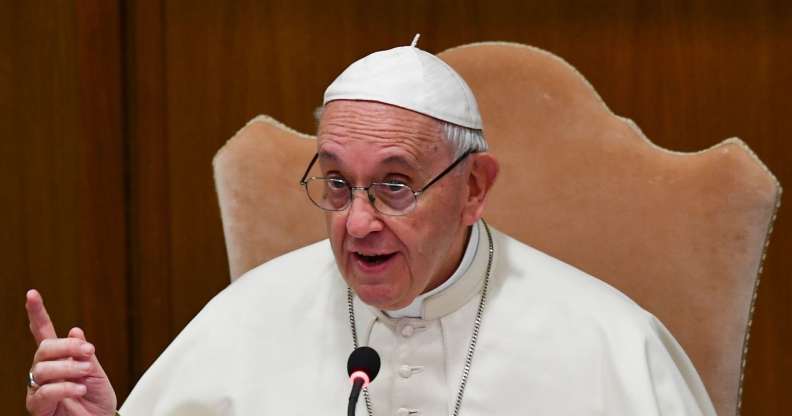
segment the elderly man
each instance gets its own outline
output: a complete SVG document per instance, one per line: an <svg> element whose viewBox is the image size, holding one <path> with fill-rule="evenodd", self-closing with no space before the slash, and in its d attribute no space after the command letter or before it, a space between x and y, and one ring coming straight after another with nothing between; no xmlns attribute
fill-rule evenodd
<svg viewBox="0 0 792 416"><path fill-rule="evenodd" d="M301 181L311 201L325 211L329 239L292 252L254 269L213 299L148 370L119 412L125 416L162 415L342 414L350 387L344 366L352 348L367 344L380 352L383 368L358 405L357 414L398 415L597 415L714 415L714 409L694 368L674 339L655 318L608 285L490 228L481 218L486 198L498 175L498 162L487 151L475 99L465 82L444 62L412 45L374 53L349 66L326 91L318 133L317 152ZM73 328L68 338L57 339L38 293L30 291L27 304L33 334L40 344L32 366L27 401L31 414L112 415L116 407L114 392L82 331Z"/></svg>

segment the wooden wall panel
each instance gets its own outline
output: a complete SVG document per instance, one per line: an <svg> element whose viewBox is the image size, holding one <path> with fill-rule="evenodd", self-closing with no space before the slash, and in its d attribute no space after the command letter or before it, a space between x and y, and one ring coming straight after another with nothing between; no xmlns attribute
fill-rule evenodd
<svg viewBox="0 0 792 416"><path fill-rule="evenodd" d="M206 13L210 7L178 7L177 2L168 2L164 10L166 22L164 44L167 52L165 56L166 98L166 131L168 158L167 178L171 192L170 199L171 260L172 310L175 326L182 326L216 293L227 285L222 280L228 273L218 207L211 172L211 160L214 153L234 131L226 121L235 107L229 104L230 93L242 85L235 74L231 78L226 61L230 39L240 18L232 13L237 4L223 4L224 10L212 10L218 13Z"/></svg>
<svg viewBox="0 0 792 416"><path fill-rule="evenodd" d="M72 284L79 275L77 226L73 221L77 210L77 155L72 145L76 142L78 129L73 14L68 8L18 7L6 5L0 13L0 36L3 64L0 79L0 119L3 135L0 145L0 179L2 186L0 213L3 224L0 234L0 248L5 270L0 276L0 318L5 329L12 337L1 346L3 355L13 357L9 363L0 367L0 398L11 405L12 414L23 414L25 388L20 375L27 373L34 346L28 334L24 303L25 290L34 286L40 288L47 298L48 306L57 313L56 326L58 331L67 331L70 323L80 321L78 289ZM47 36L62 31L64 36ZM52 72L51 67L60 67L60 71Z"/></svg>
<svg viewBox="0 0 792 416"><path fill-rule="evenodd" d="M130 312L129 327L131 380L137 380L145 370L169 343L178 329L173 327L172 306L170 202L171 184L167 179L170 153L166 133L166 85L163 5L154 1L126 2L124 9L125 20L124 43L126 126L126 146L128 158L129 259L129 290ZM132 386L131 382L120 390L124 397Z"/></svg>
<svg viewBox="0 0 792 416"><path fill-rule="evenodd" d="M24 414L25 375L29 369L35 346L28 332L24 303L25 290L34 287L42 292L58 332L63 336L71 326L81 325L90 341L95 343L108 374L122 385L128 383L128 342L126 324L126 259L124 158L122 132L120 37L120 15L114 3L87 1L76 3L33 2L4 2L0 8L0 96L2 131L0 161L0 186L2 190L0 248L5 271L0 274L0 321L7 336L0 349L7 362L0 369L0 396L5 414Z"/></svg>
<svg viewBox="0 0 792 416"><path fill-rule="evenodd" d="M126 157L123 126L121 16L118 4L101 0L81 0L75 2L75 11L79 133L73 146L77 151L77 185L78 211L74 220L77 226L78 274L72 284L79 289L81 318L89 340L96 340L97 353L109 377L121 387L130 383L129 364L129 334L127 329L128 303L127 204Z"/></svg>
<svg viewBox="0 0 792 416"><path fill-rule="evenodd" d="M785 138L792 129L786 96L792 87L792 6L776 1L609 2L605 4L567 0L552 2L506 0L365 2L361 0L192 2L186 0L109 2L83 1L4 3L0 6L0 120L2 128L0 175L2 186L0 249L8 273L1 276L0 319L19 341L0 348L15 360L0 370L0 400L21 404L22 379L32 353L22 307L25 288L42 288L60 331L73 324L86 324L111 372L121 401L143 371L204 303L228 283L226 259L210 167L211 156L245 121L263 112L305 132L315 129L312 111L321 101L323 89L347 64L374 50L408 44L415 32L422 32L420 47L435 52L464 43L487 40L506 40L540 46L566 59L588 78L614 112L633 119L659 146L688 151L706 148L732 135L743 138L784 184L792 184L792 147ZM792 389L792 284L786 271L792 268L792 209L783 205L772 241L760 291L746 377L744 415L785 414Z"/></svg>

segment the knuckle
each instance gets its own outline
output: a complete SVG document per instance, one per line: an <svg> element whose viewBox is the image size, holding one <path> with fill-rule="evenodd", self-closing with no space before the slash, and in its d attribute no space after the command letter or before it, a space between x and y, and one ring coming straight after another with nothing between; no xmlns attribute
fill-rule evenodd
<svg viewBox="0 0 792 416"><path fill-rule="evenodd" d="M71 352L72 354L77 355L81 355L82 353L80 349L86 342L83 341L79 339L72 338L68 338L63 341L67 342L68 348Z"/></svg>
<svg viewBox="0 0 792 416"><path fill-rule="evenodd" d="M30 370L35 380L41 380L42 378L42 364L40 363L35 363L31 369L32 370Z"/></svg>
<svg viewBox="0 0 792 416"><path fill-rule="evenodd" d="M33 362L34 364L40 361L43 353L41 347L39 347L34 354L33 358Z"/></svg>
<svg viewBox="0 0 792 416"><path fill-rule="evenodd" d="M77 374L81 374L88 373L91 368L91 363L86 361L70 361L69 364L69 370L73 373Z"/></svg>
<svg viewBox="0 0 792 416"><path fill-rule="evenodd" d="M31 396L32 396L31 400L35 402L39 402L46 401L51 394L52 388L53 388L51 384L47 384L41 386L34 391Z"/></svg>
<svg viewBox="0 0 792 416"><path fill-rule="evenodd" d="M53 384L46 384L38 388L33 396L38 396L39 400L45 401L48 400L57 399L63 396L66 391L65 383L57 383Z"/></svg>

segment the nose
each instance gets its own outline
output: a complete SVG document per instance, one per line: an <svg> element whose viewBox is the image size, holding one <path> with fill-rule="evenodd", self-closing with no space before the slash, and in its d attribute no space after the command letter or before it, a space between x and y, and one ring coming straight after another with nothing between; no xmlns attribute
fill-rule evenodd
<svg viewBox="0 0 792 416"><path fill-rule="evenodd" d="M348 234L355 238L365 238L368 234L382 230L383 226L382 222L373 206L369 201L367 193L365 191L361 192L353 192L352 199L348 211L346 225Z"/></svg>

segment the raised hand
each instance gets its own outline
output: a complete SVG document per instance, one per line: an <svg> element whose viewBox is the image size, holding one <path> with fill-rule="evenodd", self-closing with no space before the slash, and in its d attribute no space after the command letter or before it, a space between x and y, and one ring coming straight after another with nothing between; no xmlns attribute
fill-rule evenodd
<svg viewBox="0 0 792 416"><path fill-rule="evenodd" d="M34 416L110 416L114 414L117 402L116 397L110 382L96 357L94 346L87 341L81 328L72 328L66 338L58 338L40 294L34 289L27 292L26 308L30 324L30 330L38 346L31 369L35 384L27 389L26 404L28 412Z"/></svg>

